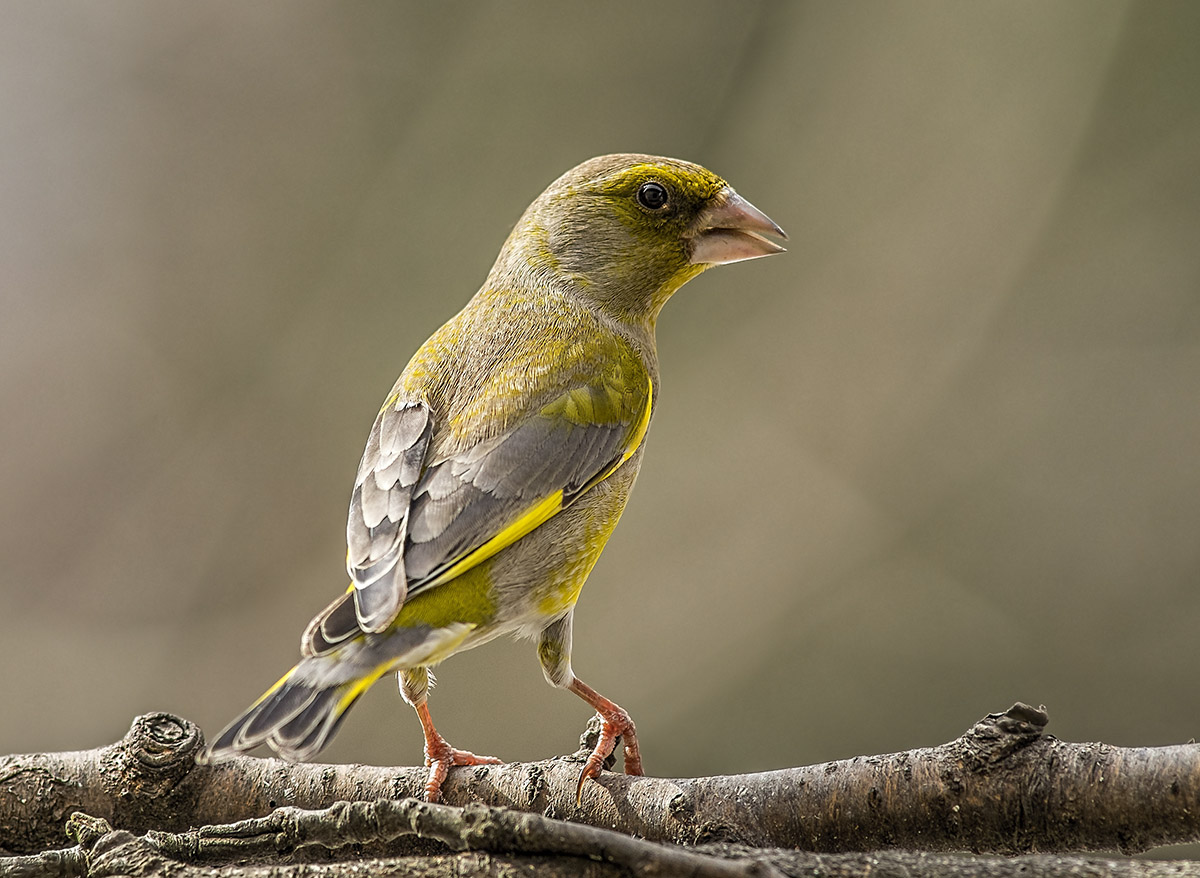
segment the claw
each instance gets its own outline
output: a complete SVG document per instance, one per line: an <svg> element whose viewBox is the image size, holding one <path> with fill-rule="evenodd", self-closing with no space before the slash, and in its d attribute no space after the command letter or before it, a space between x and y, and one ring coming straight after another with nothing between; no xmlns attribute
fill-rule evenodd
<svg viewBox="0 0 1200 878"><path fill-rule="evenodd" d="M602 730L601 737L592 753L588 758L580 772L577 783L576 802L577 806L581 804L582 796L582 791L587 780L597 778L603 768L604 763L615 749L616 741L614 740L611 747L601 750L604 739Z"/></svg>
<svg viewBox="0 0 1200 878"><path fill-rule="evenodd" d="M582 796L582 791L585 781L590 777L595 777L598 772L589 771L592 765L592 760L590 757L578 778L577 786L576 803L577 807L581 806Z"/></svg>

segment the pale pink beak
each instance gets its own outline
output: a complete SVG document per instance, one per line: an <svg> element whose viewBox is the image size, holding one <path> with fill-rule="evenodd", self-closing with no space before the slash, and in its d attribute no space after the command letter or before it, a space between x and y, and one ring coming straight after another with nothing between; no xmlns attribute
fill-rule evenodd
<svg viewBox="0 0 1200 878"><path fill-rule="evenodd" d="M766 234L787 240L787 234L765 214L739 195L729 186L716 195L712 205L705 209L697 219L691 238L692 249L690 260L691 264L725 264L785 252L785 248L762 236Z"/></svg>

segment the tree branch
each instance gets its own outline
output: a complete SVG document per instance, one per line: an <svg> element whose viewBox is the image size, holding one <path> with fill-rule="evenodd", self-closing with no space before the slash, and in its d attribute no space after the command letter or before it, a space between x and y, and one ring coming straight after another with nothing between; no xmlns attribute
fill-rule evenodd
<svg viewBox="0 0 1200 878"><path fill-rule="evenodd" d="M1032 851L1143 850L1154 845L1200 841L1200 744L1141 749L1066 743L1042 734L1048 717L1040 710L1017 704L1007 712L987 716L958 739L937 747L751 775L671 780L608 774L585 786L582 804L574 803L579 755L536 763L455 769L444 787L445 802L474 802L614 829L625 835L685 845L719 841L764 848L789 847L818 852L861 851L895 848L1011 853ZM425 769L292 764L247 756L216 766L195 766L194 757L204 744L195 725L164 713L139 717L123 740L97 750L0 758L0 853L30 853L58 846L67 817L78 810L101 818L127 834L180 833L192 826L229 824L266 815L278 808L325 809L340 801L398 800L420 795Z"/></svg>

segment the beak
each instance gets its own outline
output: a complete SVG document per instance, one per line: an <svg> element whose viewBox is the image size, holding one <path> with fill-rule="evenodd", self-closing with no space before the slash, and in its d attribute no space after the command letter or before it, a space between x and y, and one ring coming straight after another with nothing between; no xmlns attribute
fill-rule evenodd
<svg viewBox="0 0 1200 878"><path fill-rule="evenodd" d="M699 215L690 236L692 264L725 264L785 252L785 248L763 236L764 234L787 240L787 234L769 217L739 195L730 187L726 187L714 197L713 203Z"/></svg>

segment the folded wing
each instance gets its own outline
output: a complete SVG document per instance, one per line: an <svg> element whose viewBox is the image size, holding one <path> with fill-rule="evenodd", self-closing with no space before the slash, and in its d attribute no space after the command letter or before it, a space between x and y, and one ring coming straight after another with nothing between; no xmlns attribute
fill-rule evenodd
<svg viewBox="0 0 1200 878"><path fill-rule="evenodd" d="M394 619L407 596L449 581L529 533L614 471L634 453L645 435L652 407L652 389L648 376L641 370L637 375L600 375L566 389L502 433L442 459L429 461L431 438L437 416L424 401L401 399L385 407L375 421L359 470L349 512L347 564L353 587L312 621L302 646L307 655L323 654L357 633L383 631Z"/></svg>

